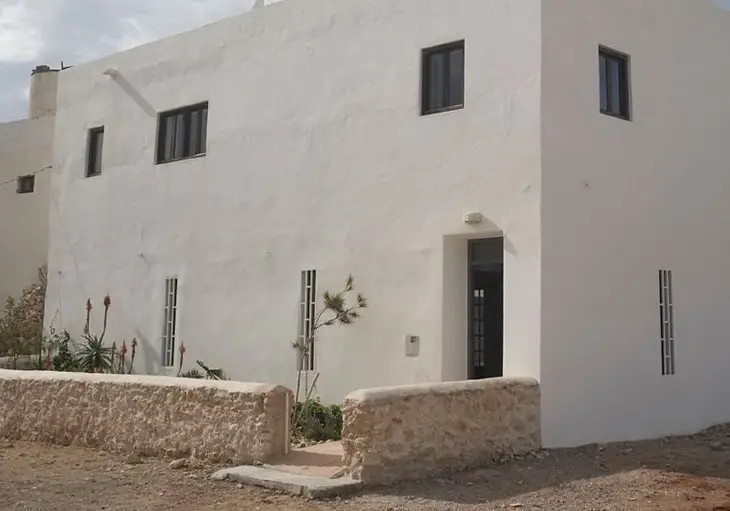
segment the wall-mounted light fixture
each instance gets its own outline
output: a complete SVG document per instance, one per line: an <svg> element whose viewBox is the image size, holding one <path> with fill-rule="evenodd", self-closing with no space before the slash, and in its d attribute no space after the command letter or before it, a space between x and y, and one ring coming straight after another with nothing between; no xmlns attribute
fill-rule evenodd
<svg viewBox="0 0 730 511"><path fill-rule="evenodd" d="M464 223L472 225L481 223L483 219L482 214L477 212L473 212L471 213L466 213L464 216Z"/></svg>

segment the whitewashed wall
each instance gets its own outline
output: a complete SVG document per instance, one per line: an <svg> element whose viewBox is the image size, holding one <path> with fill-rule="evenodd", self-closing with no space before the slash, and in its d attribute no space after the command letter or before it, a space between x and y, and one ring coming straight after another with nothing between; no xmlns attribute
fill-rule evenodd
<svg viewBox="0 0 730 511"><path fill-rule="evenodd" d="M730 15L707 2L679 0L554 0L544 3L542 79L543 187L542 347L543 439L547 445L573 445L585 442L644 438L692 431L730 419L730 371L730 284L729 173L730 89ZM599 114L598 53L599 43L631 55L633 123ZM674 279L676 376L661 376L658 288L658 269L672 269Z"/></svg>
<svg viewBox="0 0 730 511"><path fill-rule="evenodd" d="M506 373L539 378L540 304L540 1L359 0L288 1L67 71L61 76L53 194L60 208L53 211L47 315L77 334L82 330L84 300L110 293L113 301L109 338L142 339L140 371L159 372L164 280L172 274L180 276L179 339L187 344L187 360L202 359L239 379L294 385L299 271L312 268L319 270L319 290L337 290L351 271L372 305L355 327L326 331L317 347L320 394L325 401L339 400L355 388L466 378L466 238L506 233ZM466 39L466 109L450 113L420 118L420 50L426 46ZM202 158L155 167L156 112L209 100L208 154ZM106 126L102 176L83 178L87 128ZM420 357L405 358L404 335L421 335ZM488 219L478 228L464 226L463 213L479 211ZM101 73L112 66L122 77L116 82Z"/></svg>
<svg viewBox="0 0 730 511"><path fill-rule="evenodd" d="M17 194L16 177L35 172L51 164L54 121L53 117L43 117L36 119L0 123L0 183L6 183L0 186L0 305L9 296L18 297L23 288L35 282L38 277L38 268L45 264L48 250L48 231L50 171L41 172L36 175L34 193Z"/></svg>

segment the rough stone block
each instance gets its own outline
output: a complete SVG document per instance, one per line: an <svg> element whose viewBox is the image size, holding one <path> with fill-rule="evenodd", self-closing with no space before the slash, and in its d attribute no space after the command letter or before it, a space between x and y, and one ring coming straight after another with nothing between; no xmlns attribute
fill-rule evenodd
<svg viewBox="0 0 730 511"><path fill-rule="evenodd" d="M501 378L480 381L456 382L361 390L346 396L343 408L343 461L352 477L368 484L387 484L402 480L415 479L486 465L501 456L528 452L540 448L540 395L538 382L530 379Z"/></svg>

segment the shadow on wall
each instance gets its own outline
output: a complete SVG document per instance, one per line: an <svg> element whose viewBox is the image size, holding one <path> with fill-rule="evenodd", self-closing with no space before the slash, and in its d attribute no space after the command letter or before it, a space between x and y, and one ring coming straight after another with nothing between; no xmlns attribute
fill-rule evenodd
<svg viewBox="0 0 730 511"><path fill-rule="evenodd" d="M128 96L150 117L157 117L157 112L155 109L138 91L117 69L109 68L103 74L113 79Z"/></svg>

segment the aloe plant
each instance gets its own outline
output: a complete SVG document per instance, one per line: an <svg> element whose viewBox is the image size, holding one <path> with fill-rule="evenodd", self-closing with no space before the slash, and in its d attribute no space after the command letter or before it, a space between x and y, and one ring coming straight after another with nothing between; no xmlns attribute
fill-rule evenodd
<svg viewBox="0 0 730 511"><path fill-rule="evenodd" d="M87 334L83 336L85 342L79 346L78 350L75 355L76 362L80 370L84 372L110 372L112 369L112 364L114 356L114 348L104 345L103 340L103 336L98 336Z"/></svg>

